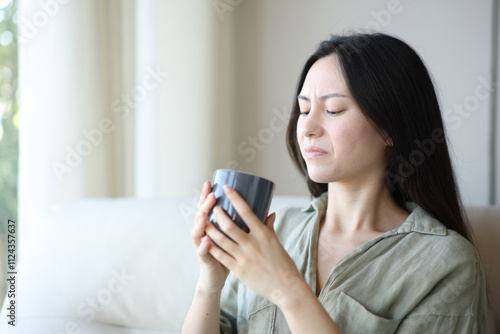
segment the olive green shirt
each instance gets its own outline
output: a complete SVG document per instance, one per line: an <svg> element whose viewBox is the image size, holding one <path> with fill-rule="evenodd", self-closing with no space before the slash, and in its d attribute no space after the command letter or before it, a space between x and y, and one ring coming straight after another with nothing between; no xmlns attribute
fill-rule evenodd
<svg viewBox="0 0 500 334"><path fill-rule="evenodd" d="M418 206L409 205L408 210L412 213L400 227L385 233L361 245L334 265L318 298L325 309L343 333L485 333L487 306L484 272L475 249L467 240L454 231L448 229ZM290 333L285 317L277 306L256 294L230 274L222 292L221 303L221 333ZM281 242L312 290L316 292L316 275L319 223L326 213L327 193L315 198L307 208L289 208L278 212L275 228Z"/></svg>

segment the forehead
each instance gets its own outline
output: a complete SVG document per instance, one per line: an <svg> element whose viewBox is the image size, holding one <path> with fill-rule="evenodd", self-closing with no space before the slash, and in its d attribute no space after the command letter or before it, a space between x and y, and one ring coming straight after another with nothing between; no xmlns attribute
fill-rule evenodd
<svg viewBox="0 0 500 334"><path fill-rule="evenodd" d="M350 95L343 75L340 69L340 65L336 55L331 55L319 59L312 65L307 74L300 94L309 95L314 95L318 96L330 93L338 93L346 95Z"/></svg>

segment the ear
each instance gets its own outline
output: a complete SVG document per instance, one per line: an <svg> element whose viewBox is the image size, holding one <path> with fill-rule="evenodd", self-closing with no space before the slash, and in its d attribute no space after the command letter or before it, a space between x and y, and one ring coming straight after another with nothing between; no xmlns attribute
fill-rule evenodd
<svg viewBox="0 0 500 334"><path fill-rule="evenodd" d="M385 132L383 132L382 137L383 135L383 139L385 142L385 146L389 147L393 147L393 139Z"/></svg>

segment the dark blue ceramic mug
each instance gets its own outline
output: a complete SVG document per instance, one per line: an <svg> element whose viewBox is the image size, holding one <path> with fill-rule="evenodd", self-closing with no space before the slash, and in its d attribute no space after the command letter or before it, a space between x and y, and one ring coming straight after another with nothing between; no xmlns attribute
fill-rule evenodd
<svg viewBox="0 0 500 334"><path fill-rule="evenodd" d="M246 201L260 220L264 222L267 217L270 206L275 185L272 181L250 174L233 170L219 169L214 172L212 184L212 191L216 198L216 205L224 209L230 218L241 228L248 233L249 229L238 214L229 200L224 194L223 187L226 184L237 191ZM212 209L209 215L209 221L219 228Z"/></svg>

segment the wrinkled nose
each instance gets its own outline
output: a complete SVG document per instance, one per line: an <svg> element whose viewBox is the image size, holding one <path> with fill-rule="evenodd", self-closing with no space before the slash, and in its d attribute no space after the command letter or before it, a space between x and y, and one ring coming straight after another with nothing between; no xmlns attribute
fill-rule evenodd
<svg viewBox="0 0 500 334"><path fill-rule="evenodd" d="M320 112L312 111L308 113L310 114L300 116L297 129L299 134L305 137L318 137L322 135L323 129Z"/></svg>

